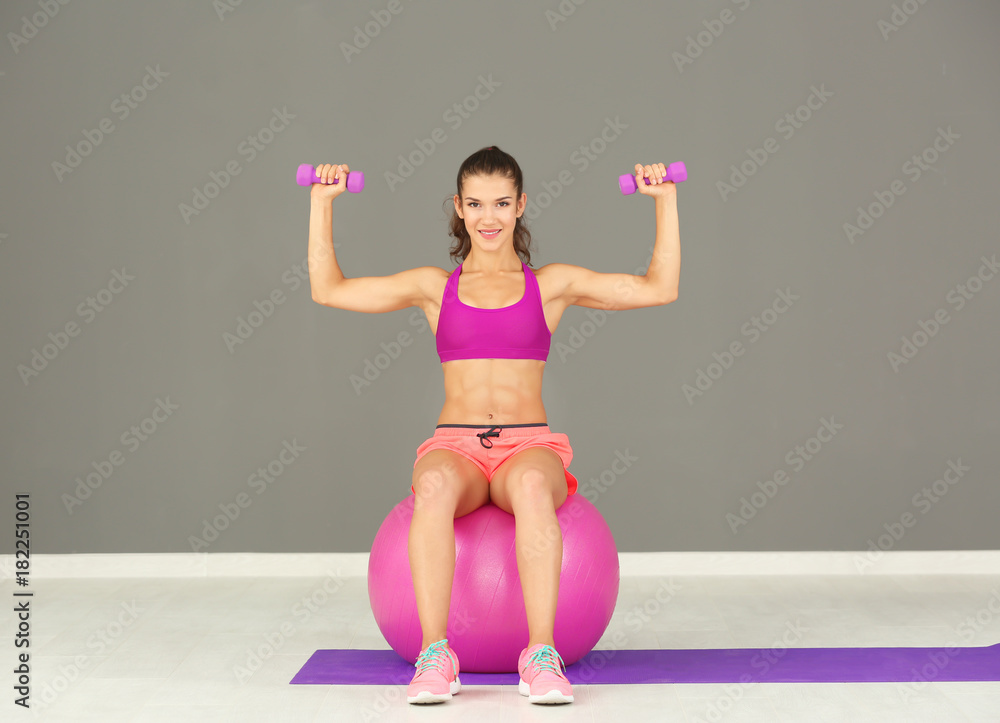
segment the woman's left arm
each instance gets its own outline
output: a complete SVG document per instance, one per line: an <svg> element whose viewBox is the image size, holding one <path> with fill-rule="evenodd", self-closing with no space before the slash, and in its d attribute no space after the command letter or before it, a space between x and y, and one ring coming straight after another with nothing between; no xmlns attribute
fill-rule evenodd
<svg viewBox="0 0 1000 723"><path fill-rule="evenodd" d="M663 163L644 165L639 164L635 165L637 190L641 194L653 197L655 203L656 225L656 236L652 257L646 276L652 286L662 289L665 297L674 300L678 297L680 265L681 259L678 216L675 183L664 180L666 170ZM649 186L644 182L644 178L650 178Z"/></svg>

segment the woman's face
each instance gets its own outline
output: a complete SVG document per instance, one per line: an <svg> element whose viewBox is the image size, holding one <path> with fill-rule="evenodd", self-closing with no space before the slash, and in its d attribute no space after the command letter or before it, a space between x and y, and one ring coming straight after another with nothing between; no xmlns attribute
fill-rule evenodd
<svg viewBox="0 0 1000 723"><path fill-rule="evenodd" d="M526 203L526 194L522 193L520 200L516 196L516 191L513 181L504 176L471 176L466 178L463 187L464 198L453 196L458 215L463 218L470 237L476 244L490 250L499 248L508 243L513 244L513 233L517 218L523 213Z"/></svg>

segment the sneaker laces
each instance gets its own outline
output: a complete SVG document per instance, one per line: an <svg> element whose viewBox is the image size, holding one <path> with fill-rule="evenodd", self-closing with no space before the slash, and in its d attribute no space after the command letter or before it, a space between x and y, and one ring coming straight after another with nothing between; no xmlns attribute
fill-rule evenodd
<svg viewBox="0 0 1000 723"><path fill-rule="evenodd" d="M447 643L446 639L430 644L414 664L420 674L432 668L436 668L444 672L443 662L449 654L447 648L443 647Z"/></svg>
<svg viewBox="0 0 1000 723"><path fill-rule="evenodd" d="M533 653L529 659L529 664L534 663L539 666L539 672L546 670L561 674L561 667L565 666L563 659L553 647L548 645L544 645ZM558 666L556 662L558 659Z"/></svg>

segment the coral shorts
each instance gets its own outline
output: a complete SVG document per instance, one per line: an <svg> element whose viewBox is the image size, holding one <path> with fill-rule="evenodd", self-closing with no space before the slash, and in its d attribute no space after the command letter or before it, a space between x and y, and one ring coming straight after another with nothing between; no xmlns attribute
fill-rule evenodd
<svg viewBox="0 0 1000 723"><path fill-rule="evenodd" d="M569 495L575 494L578 488L577 478L569 472L568 467L573 457L573 453L567 434L551 432L546 423L501 426L484 426L447 424L437 425L434 435L417 447L415 466L425 454L436 449L445 449L458 453L478 466L490 482L497 468L514 454L532 447L546 447L557 453L562 460ZM415 491L411 483L411 493Z"/></svg>

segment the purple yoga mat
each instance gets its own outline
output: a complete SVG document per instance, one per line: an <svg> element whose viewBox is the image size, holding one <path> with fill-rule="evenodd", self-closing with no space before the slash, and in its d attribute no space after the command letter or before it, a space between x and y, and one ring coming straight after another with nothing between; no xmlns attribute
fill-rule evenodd
<svg viewBox="0 0 1000 723"><path fill-rule="evenodd" d="M984 647L938 648L805 648L759 649L601 650L592 651L566 669L566 677L573 684L731 683L780 682L883 682L938 681L1000 681L1000 644ZM407 685L413 676L415 668L392 650L317 650L292 680L291 684L348 685ZM520 676L515 673L470 673L459 671L463 685L516 685Z"/></svg>

